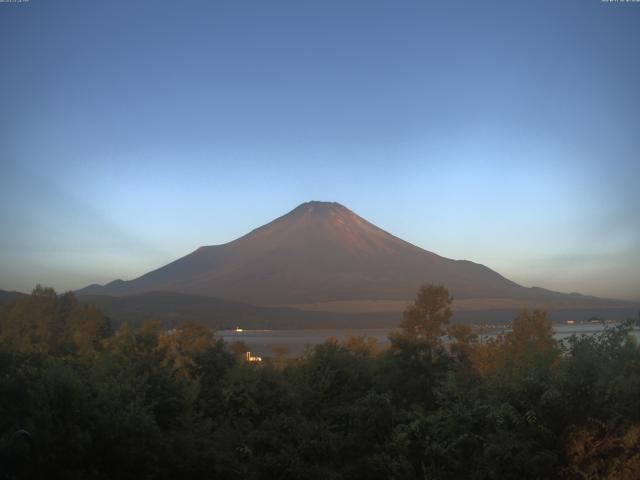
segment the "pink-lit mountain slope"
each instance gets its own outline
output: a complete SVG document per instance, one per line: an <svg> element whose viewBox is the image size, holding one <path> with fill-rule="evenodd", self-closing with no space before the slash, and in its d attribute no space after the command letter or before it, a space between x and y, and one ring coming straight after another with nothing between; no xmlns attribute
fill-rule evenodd
<svg viewBox="0 0 640 480"><path fill-rule="evenodd" d="M537 288L522 287L483 265L464 260L451 260L413 245L375 226L340 204L312 201L301 205L285 215L227 244L203 247L171 263L131 281L117 280L103 286L93 285L80 290L78 294L124 295L155 291L167 291L210 296L261 305L280 304L307 304L315 302L375 300L410 300L420 284L439 283L446 285L457 299L472 298L496 298L541 300L572 299L577 301L590 298L574 294L568 295Z"/></svg>

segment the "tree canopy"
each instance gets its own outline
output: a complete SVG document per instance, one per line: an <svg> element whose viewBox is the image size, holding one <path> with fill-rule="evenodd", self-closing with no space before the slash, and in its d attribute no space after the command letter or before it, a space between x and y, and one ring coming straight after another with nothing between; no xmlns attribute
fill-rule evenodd
<svg viewBox="0 0 640 480"><path fill-rule="evenodd" d="M289 358L284 348L258 366L244 361L238 345L227 345L208 328L188 321L169 331L153 320L140 326L123 325L113 333L106 318L94 308L82 306L72 294L57 295L52 289L37 287L31 296L14 301L0 311L0 479L27 478L103 479L178 478L273 479L462 479L636 479L640 468L640 350L628 324L561 342L554 341L552 326L544 311L524 311L514 319L511 331L481 342L471 326L450 324L451 298L443 286L422 286L388 348L367 337L351 337L342 342L332 339L311 349L301 358Z"/></svg>

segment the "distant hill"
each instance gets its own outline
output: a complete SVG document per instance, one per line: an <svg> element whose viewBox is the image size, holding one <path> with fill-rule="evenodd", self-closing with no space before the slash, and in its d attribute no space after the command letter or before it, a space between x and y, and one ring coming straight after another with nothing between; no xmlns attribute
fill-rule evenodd
<svg viewBox="0 0 640 480"><path fill-rule="evenodd" d="M165 327L173 328L183 320L193 320L218 330L232 329L238 326L245 329L311 329L334 328L392 328L398 325L402 317L400 313L406 306L406 301L374 302L373 307L362 301L336 307L330 303L318 303L315 310L307 308L263 307L209 297L171 292L148 292L140 294L121 296L87 295L78 296L82 303L96 306L111 319L112 327L118 328L124 321L135 327L149 319L161 320ZM491 301L483 303L472 299L454 301L453 321L502 323L511 321L524 306L539 307L535 302L505 301L501 302ZM584 320L594 316L601 318L620 320L637 317L638 305L597 305L578 307L570 303L561 304L550 313L550 318L555 321L571 319ZM27 296L27 293L0 291L0 311L14 300Z"/></svg>
<svg viewBox="0 0 640 480"><path fill-rule="evenodd" d="M120 296L156 291L164 291L213 297L256 305L294 306L314 311L314 304L331 302L339 306L341 302L394 300L404 302L412 299L418 287L426 283L440 283L446 285L456 299L514 299L551 305L556 302L571 302L573 306L616 303L576 294L564 294L543 289L523 287L485 266L470 261L448 259L413 245L375 226L338 203L308 202L299 206L287 214L228 244L201 247L190 254L133 280L127 281L118 280L103 286L92 285L77 292L81 295L99 295Z"/></svg>
<svg viewBox="0 0 640 480"><path fill-rule="evenodd" d="M396 327L403 316L398 312L406 306L403 301L393 308L379 307L366 312L356 309L349 311L321 310L313 311L290 308L261 307L209 297L169 292L150 292L125 296L107 296L91 295L78 297L83 303L96 305L109 317L115 329L125 321L134 326L150 319L158 319L167 327L172 328L183 320L194 320L218 330L232 329L238 326L245 329L303 329ZM475 302L455 301L453 321L469 322L509 323L523 307L519 304L506 302L493 309L493 304L481 305ZM622 320L637 316L637 308L617 306L597 306L577 308L568 304L552 310L550 317L554 322L570 319L585 320L593 316L608 319Z"/></svg>
<svg viewBox="0 0 640 480"><path fill-rule="evenodd" d="M86 295L79 297L82 303L95 305L112 320L112 326L116 328L126 321L132 325L138 325L147 320L158 319L167 327L174 327L183 320L191 320L199 322L218 330L240 327L245 329L256 328L266 329L325 328L335 328L347 325L355 328L359 327L392 326L398 324L400 317L394 313L383 312L375 314L323 312L303 312L294 309L257 307L251 305L208 297L169 292L150 292L141 294L116 297L112 296Z"/></svg>
<svg viewBox="0 0 640 480"><path fill-rule="evenodd" d="M0 290L0 304L6 303L18 298L25 296L27 295L21 292Z"/></svg>

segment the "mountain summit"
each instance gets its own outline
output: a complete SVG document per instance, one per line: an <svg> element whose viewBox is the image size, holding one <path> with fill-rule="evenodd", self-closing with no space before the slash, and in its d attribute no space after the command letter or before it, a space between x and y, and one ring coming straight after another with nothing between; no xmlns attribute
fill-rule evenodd
<svg viewBox="0 0 640 480"><path fill-rule="evenodd" d="M447 286L456 298L537 298L559 295L545 290L524 288L482 265L464 260L451 260L413 245L379 228L338 203L311 201L300 205L288 213L227 244L201 247L184 257L131 281L118 280L104 286L92 285L78 292L82 294L124 295L154 291L167 291L203 295L264 305L275 304L298 304L358 300L409 300L422 283L441 283Z"/></svg>

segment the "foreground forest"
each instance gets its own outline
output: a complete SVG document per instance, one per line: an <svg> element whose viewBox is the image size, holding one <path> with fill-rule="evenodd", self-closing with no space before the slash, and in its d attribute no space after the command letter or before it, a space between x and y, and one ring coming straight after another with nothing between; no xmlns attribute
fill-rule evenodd
<svg viewBox="0 0 640 480"><path fill-rule="evenodd" d="M128 479L165 478L273 479L552 479L640 479L640 350L627 324L591 336L573 337L563 343L555 342L545 311L523 312L512 323L512 332L482 344L469 326L449 324L451 299L444 287L428 286L421 289L388 347L382 349L371 338L353 337L341 343L330 339L295 360L280 355L259 364L246 363L238 348L225 344L209 328L187 321L169 332L152 320L135 329L125 324L114 333L99 309L80 305L72 293L57 295L52 289L37 287L31 296L14 300L0 311L0 478Z"/></svg>

